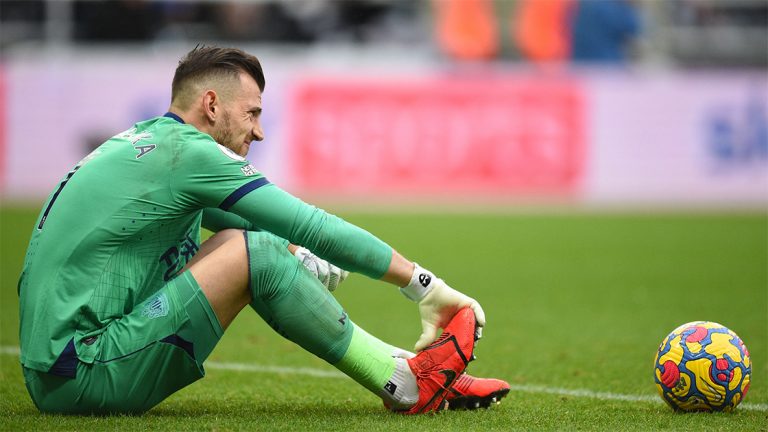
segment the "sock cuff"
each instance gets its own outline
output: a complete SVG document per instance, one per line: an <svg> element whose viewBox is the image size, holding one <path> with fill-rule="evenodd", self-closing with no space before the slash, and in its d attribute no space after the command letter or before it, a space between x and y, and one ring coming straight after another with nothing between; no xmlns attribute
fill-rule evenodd
<svg viewBox="0 0 768 432"><path fill-rule="evenodd" d="M386 405L396 410L408 409L418 402L419 393L415 378L406 359L400 358L395 358L395 368L390 378L379 393L380 397L385 401Z"/></svg>

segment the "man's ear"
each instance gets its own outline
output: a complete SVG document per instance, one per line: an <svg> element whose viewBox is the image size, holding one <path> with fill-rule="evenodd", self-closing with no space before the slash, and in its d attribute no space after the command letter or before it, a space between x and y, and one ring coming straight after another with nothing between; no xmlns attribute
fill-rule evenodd
<svg viewBox="0 0 768 432"><path fill-rule="evenodd" d="M214 90L207 90L204 94L202 99L203 107L203 111L205 116L210 123L214 123L218 114L220 110L220 100L217 94Z"/></svg>

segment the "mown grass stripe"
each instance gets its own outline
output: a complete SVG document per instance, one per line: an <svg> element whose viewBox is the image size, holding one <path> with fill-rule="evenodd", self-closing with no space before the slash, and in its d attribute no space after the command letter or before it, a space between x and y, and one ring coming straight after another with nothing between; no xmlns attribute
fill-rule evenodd
<svg viewBox="0 0 768 432"><path fill-rule="evenodd" d="M544 386L540 385L518 385L512 384L511 391L538 394L548 394L581 398L630 402L659 402L659 397L650 395L631 395L606 392L600 392L584 389L570 389ZM312 368L300 367L271 366L246 363L242 363L207 361L204 367L214 370L223 370L243 372L302 375L323 378L343 378L346 376L339 372ZM768 404L746 402L739 405L739 409L754 411L768 411ZM20 347L13 346L0 346L0 354L9 355L20 355Z"/></svg>

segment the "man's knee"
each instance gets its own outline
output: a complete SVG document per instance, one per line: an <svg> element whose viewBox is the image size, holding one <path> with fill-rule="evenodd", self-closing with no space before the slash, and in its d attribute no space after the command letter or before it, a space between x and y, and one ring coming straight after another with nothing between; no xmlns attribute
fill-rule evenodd
<svg viewBox="0 0 768 432"><path fill-rule="evenodd" d="M264 295L273 295L276 291L288 285L296 275L299 262L287 249L288 242L268 232L249 232L245 233L248 258L249 272L253 297Z"/></svg>
<svg viewBox="0 0 768 432"><path fill-rule="evenodd" d="M287 249L288 242L268 232L252 231L245 231L237 229L227 229L218 232L202 244L200 251L188 266L198 281L206 280L214 283L236 279L249 284L256 278L263 277L264 273L273 273L298 262Z"/></svg>
<svg viewBox="0 0 768 432"><path fill-rule="evenodd" d="M295 258L287 249L289 242L268 232L256 231L244 231L246 242L247 253L253 257L259 256L264 264L274 263L276 261L282 260L286 258ZM251 259L252 263L258 266L261 262L255 262L258 260Z"/></svg>

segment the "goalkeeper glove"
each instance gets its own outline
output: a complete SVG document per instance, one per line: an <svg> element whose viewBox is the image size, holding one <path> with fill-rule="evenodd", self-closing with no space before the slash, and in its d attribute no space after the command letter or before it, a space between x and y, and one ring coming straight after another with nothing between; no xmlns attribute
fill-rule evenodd
<svg viewBox="0 0 768 432"><path fill-rule="evenodd" d="M478 339L482 336L482 328L485 324L485 313L477 301L453 289L429 271L416 264L410 283L399 290L407 297L418 303L422 326L422 333L415 345L414 350L421 351L436 339L438 329L444 329L456 313L464 307L470 307L475 314L477 324L476 335Z"/></svg>
<svg viewBox="0 0 768 432"><path fill-rule="evenodd" d="M330 291L334 291L342 281L344 281L349 274L349 272L338 267L324 260L313 254L307 249L303 247L297 247L294 254L301 263Z"/></svg>

